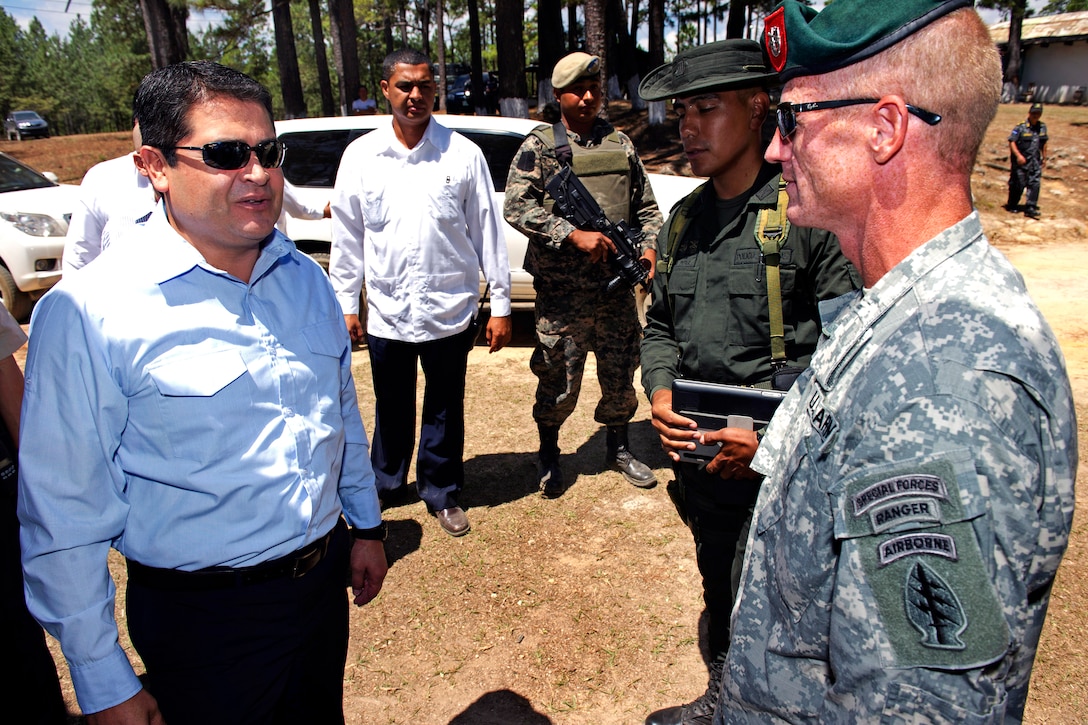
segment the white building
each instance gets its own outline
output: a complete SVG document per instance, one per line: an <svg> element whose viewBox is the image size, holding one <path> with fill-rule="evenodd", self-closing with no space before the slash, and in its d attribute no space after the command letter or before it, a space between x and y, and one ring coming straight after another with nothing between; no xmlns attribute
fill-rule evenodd
<svg viewBox="0 0 1088 725"><path fill-rule="evenodd" d="M1036 101L1046 103L1088 105L1088 11L1028 18L1024 19L1021 33L1022 67L1017 99L1025 102ZM1003 62L1007 53L1010 23L1006 21L989 26L990 35L1002 54Z"/></svg>

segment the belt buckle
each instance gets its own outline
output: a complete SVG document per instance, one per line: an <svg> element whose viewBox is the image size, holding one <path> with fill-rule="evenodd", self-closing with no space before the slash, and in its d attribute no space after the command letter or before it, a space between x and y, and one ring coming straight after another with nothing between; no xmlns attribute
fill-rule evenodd
<svg viewBox="0 0 1088 725"><path fill-rule="evenodd" d="M315 543L312 550L303 555L296 558L292 565L290 573L291 578L299 578L305 575L319 563L324 557L327 552L329 540L331 537L331 533L321 540Z"/></svg>
<svg viewBox="0 0 1088 725"><path fill-rule="evenodd" d="M307 573L313 566L312 561L315 556L319 555L319 550L314 550L306 555L298 558L293 563L290 574L291 578L299 578Z"/></svg>

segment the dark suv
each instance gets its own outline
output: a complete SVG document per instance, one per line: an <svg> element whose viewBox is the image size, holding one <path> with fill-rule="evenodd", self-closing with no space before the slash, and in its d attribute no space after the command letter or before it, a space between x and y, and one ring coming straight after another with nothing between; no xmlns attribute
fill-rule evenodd
<svg viewBox="0 0 1088 725"><path fill-rule="evenodd" d="M472 86L470 73L457 76L450 87L446 97L446 107L447 113L460 114L473 114L477 107L485 107L490 115L498 114L498 78L494 73L482 72L483 98L482 102L476 103L472 97Z"/></svg>
<svg viewBox="0 0 1088 725"><path fill-rule="evenodd" d="M22 140L29 137L50 138L49 124L34 111L24 110L10 112L4 120L4 130L8 140Z"/></svg>

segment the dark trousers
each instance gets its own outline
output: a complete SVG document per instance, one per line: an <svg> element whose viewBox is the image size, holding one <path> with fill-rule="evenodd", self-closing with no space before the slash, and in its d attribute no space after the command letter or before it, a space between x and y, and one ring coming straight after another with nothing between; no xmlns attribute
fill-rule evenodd
<svg viewBox="0 0 1088 725"><path fill-rule="evenodd" d="M172 591L148 587L130 580L127 591L127 614L130 637L147 670L147 689L156 699L166 721L172 725L252 725L311 723L318 725L343 725L343 680L348 644L348 605L346 582L350 541L345 525L338 525L324 560L299 579L283 578L241 587L200 591Z"/></svg>
<svg viewBox="0 0 1088 725"><path fill-rule="evenodd" d="M672 494L679 513L691 531L696 545L696 560L702 579L708 626L708 647L711 660L724 660L729 647L731 614L748 532L748 524L758 492L759 481L726 481L710 475L694 464L681 464L675 467L677 487Z"/></svg>
<svg viewBox="0 0 1088 725"><path fill-rule="evenodd" d="M417 363L422 367L425 383L416 471L418 494L431 512L459 505L456 498L463 486L464 416L465 381L470 338L476 333L471 326L467 331L449 337L420 343L410 343L368 336L368 349L371 363L376 409L371 456L379 496L406 485L411 456L415 444Z"/></svg>
<svg viewBox="0 0 1088 725"><path fill-rule="evenodd" d="M1010 174L1007 207L1012 208L1018 206L1024 191L1027 190L1026 205L1029 209L1036 209L1038 205L1038 200L1041 184L1042 166L1040 161L1029 158L1027 164L1021 166L1013 160Z"/></svg>
<svg viewBox="0 0 1088 725"><path fill-rule="evenodd" d="M19 540L19 526L16 514L14 483L9 481L0 495L3 510L0 514L0 545L2 549L3 606L2 613L7 644L3 650L8 666L0 679L0 697L3 701L4 721L32 725L63 725L67 720L67 710L61 691L56 667L48 648L43 630L27 609L24 592Z"/></svg>

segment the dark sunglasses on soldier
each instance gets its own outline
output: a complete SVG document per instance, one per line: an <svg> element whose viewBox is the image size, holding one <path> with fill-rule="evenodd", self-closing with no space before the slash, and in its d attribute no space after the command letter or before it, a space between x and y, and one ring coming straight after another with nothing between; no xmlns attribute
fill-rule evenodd
<svg viewBox="0 0 1088 725"><path fill-rule="evenodd" d="M818 101L802 103L783 102L778 104L776 112L777 125L783 141L787 139L795 132L797 125L796 114L811 111L839 108L848 106L877 103L880 99L842 99L844 100ZM905 103L908 112L916 116L929 125L933 126L941 121L941 115Z"/></svg>
<svg viewBox="0 0 1088 725"><path fill-rule="evenodd" d="M251 152L255 154L258 163L265 169L279 168L285 158L286 146L278 139L269 139L252 146L242 141L221 141L209 143L202 146L175 146L173 150L186 150L201 151L204 163L213 168L223 170L236 170L242 168L248 164Z"/></svg>

